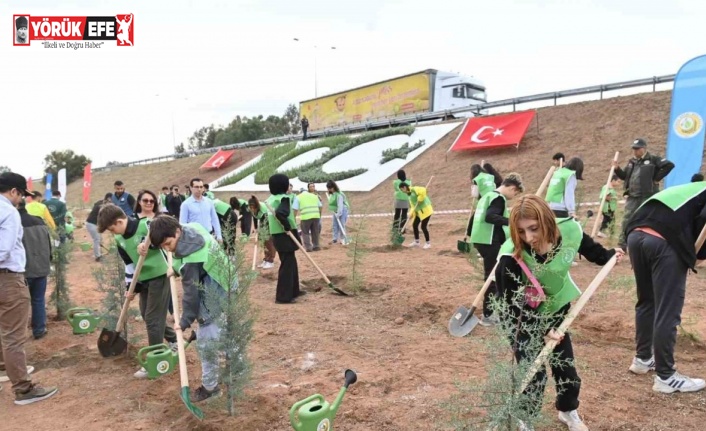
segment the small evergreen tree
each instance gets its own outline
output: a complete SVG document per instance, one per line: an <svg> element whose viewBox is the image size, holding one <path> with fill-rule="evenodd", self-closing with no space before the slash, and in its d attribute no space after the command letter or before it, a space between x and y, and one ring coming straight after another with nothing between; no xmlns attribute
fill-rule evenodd
<svg viewBox="0 0 706 431"><path fill-rule="evenodd" d="M56 320L62 320L66 318L66 311L72 307L72 305L69 293L70 288L66 276L72 245L70 242L67 241L54 248L53 258L54 262L54 267L53 276L55 284L55 288L50 297L50 304L56 306Z"/></svg>
<svg viewBox="0 0 706 431"><path fill-rule="evenodd" d="M364 286L364 276L362 272L363 268L363 260L368 253L365 247L369 240L367 233L366 217L360 217L358 222L355 227L355 234L347 236L349 241L347 248L347 254L350 259L350 276L348 281L348 285L351 290L356 293L360 292ZM349 234L352 232L345 232Z"/></svg>

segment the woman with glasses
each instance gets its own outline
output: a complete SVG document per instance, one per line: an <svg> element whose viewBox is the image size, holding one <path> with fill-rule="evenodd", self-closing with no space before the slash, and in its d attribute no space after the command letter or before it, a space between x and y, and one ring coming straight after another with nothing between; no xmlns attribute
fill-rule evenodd
<svg viewBox="0 0 706 431"><path fill-rule="evenodd" d="M150 220L159 212L159 201L156 195L152 192L148 190L141 190L138 194L136 202L135 210L135 214L138 219L146 218Z"/></svg>

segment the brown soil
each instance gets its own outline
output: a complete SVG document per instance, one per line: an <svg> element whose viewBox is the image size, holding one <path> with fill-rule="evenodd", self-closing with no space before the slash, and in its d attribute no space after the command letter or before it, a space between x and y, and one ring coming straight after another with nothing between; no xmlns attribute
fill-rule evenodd
<svg viewBox="0 0 706 431"><path fill-rule="evenodd" d="M370 218L366 228L370 241L363 262L365 288L350 298L332 294L303 255L297 252L301 279L307 290L322 286L321 292L310 292L294 305L275 305L276 269L265 271L252 286L251 299L258 312L250 355L254 368L246 399L237 405L238 416L230 419L218 404L205 404L206 419L199 423L186 411L179 397L179 377L175 374L153 381L136 381L131 374L138 368L134 356L104 360L96 350L97 334L74 336L67 322L49 321L49 336L26 344L30 362L36 366L35 380L60 386L60 394L47 401L24 407L13 406L8 384L0 394L3 427L14 430L30 425L37 430L289 430L288 410L294 402L318 392L331 402L343 383L343 370L354 368L360 380L350 388L336 419L337 431L381 430L397 431L446 429L448 414L440 405L457 392L456 381L482 382L487 376L484 366L494 359L483 354L483 343L489 330L480 327L463 340L450 337L446 329L449 317L459 305L469 305L480 286L475 268L455 249L467 218L465 214L437 216L430 227L433 249L388 248L388 218ZM583 155L587 164L583 187L593 197L604 180L614 150L626 156L632 138L643 135L654 151L663 154L670 93L656 93L539 110L540 135L533 126L519 150L506 150L485 154L458 153L443 157L453 135L412 163L407 172L424 183L430 173L436 176L430 193L437 209L457 209L467 200L467 166L483 156L504 173L518 169L527 179L529 191L537 188L555 151ZM633 376L626 371L633 355L635 289L628 261L617 266L573 325L578 370L582 379L581 412L591 430L701 430L706 417L706 392L667 396L651 392L651 376ZM680 332L676 356L680 372L703 377L706 348L700 340L706 333L706 323L700 318L706 305L706 283L702 274L689 275L683 326L691 335ZM74 303L97 308L100 300L90 272L98 266L87 252L74 251L69 276ZM311 254L336 286L349 291L351 261L344 246L328 245L323 251ZM354 209L369 203L374 210L385 210L391 203L389 184L384 183L371 193L354 197ZM578 285L586 287L599 269L583 260L571 272ZM199 385L200 369L195 350L187 351L191 387ZM554 424L545 430L561 430L551 403L544 409ZM331 226L329 218L325 222L323 244L329 243ZM77 243L88 239L84 228L76 229ZM133 331L145 333L141 323L132 322Z"/></svg>

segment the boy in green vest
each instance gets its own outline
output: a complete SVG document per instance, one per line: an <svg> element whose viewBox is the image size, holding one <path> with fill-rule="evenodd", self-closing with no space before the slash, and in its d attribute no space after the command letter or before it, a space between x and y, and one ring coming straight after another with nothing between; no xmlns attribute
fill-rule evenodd
<svg viewBox="0 0 706 431"><path fill-rule="evenodd" d="M237 289L237 279L233 265L215 239L198 223L181 224L172 217L161 215L154 218L150 227L150 240L166 251L173 253L172 271L181 278L183 291L181 319L173 325L183 330L189 329L194 321L198 322L196 345L201 360L202 374L202 385L194 391L193 398L196 402L205 400L220 393L218 355L213 353L212 342L220 337L220 324L223 314L215 298L224 297L229 289Z"/></svg>
<svg viewBox="0 0 706 431"><path fill-rule="evenodd" d="M292 197L287 193L289 186L289 178L283 174L275 174L269 178L269 188L271 195L266 201L268 208L272 209L267 211L269 232L281 262L278 275L275 303L284 304L294 303L297 297L305 294L304 290L300 291L297 261L295 254L298 247L286 232L290 232L299 240L296 223L294 215Z"/></svg>
<svg viewBox="0 0 706 431"><path fill-rule="evenodd" d="M601 209L602 213L602 222L597 236L601 238L606 238L607 236L604 232L610 225L611 229L611 235L614 228L612 224L617 206L618 195L616 189L620 185L620 180L618 176L614 174L611 178L610 186L608 187L606 196L606 186L604 185L601 190L599 197L600 200L605 196L606 201Z"/></svg>
<svg viewBox="0 0 706 431"><path fill-rule="evenodd" d="M545 344L541 337L547 336L559 342L553 352L561 361L551 366L557 394L555 406L559 412L559 420L568 426L570 431L588 431L578 414L581 380L574 365L574 354L569 332L562 335L555 330L565 318L573 301L582 294L569 273L575 255L580 252L588 261L604 266L616 253L622 259L623 249L606 249L584 233L580 224L572 218L556 219L548 204L540 197L533 195L522 196L513 207L509 217L510 237L501 247L495 274L498 289L507 304L507 313L501 317L509 320L508 325L517 326L517 336L513 338L513 349L516 361L534 361ZM527 415L534 418L542 408L543 394L547 379L544 367L534 377L523 395L529 398ZM531 272L543 289L546 299L535 308L525 298L525 286L531 286L530 278L525 271ZM521 421L520 430L530 430L534 429Z"/></svg>
<svg viewBox="0 0 706 431"><path fill-rule="evenodd" d="M696 261L706 259L706 246L696 251L694 245L706 222L706 182L695 182L668 188L648 198L632 215L626 226L625 235L637 286L636 322L636 353L629 370L637 375L655 371L653 391L664 393L700 391L706 386L703 379L685 376L675 370L674 355L678 325L680 324L685 295L687 274L689 270L695 271Z"/></svg>
<svg viewBox="0 0 706 431"><path fill-rule="evenodd" d="M509 236L508 220L509 212L507 205L507 200L512 199L519 194L524 192L524 187L520 175L516 173L510 173L494 191L488 192L479 200L472 222L473 226L470 238L471 242L483 258L484 279L488 278L495 265L500 248ZM485 293L483 305L483 317L479 323L484 326L490 326L498 323L497 317L492 317L491 300L499 295L494 280Z"/></svg>
<svg viewBox="0 0 706 431"><path fill-rule="evenodd" d="M546 200L557 218L575 217L576 213L576 205L575 190L578 184L576 180L583 180L582 176L583 170L583 161L577 157L573 157L561 168L555 170L547 189Z"/></svg>
<svg viewBox="0 0 706 431"><path fill-rule="evenodd" d="M134 269L141 255L146 255L134 292L139 295L139 308L147 329L149 345L161 344L165 338L172 348L176 348L176 335L173 329L165 324L170 300L170 285L166 275L168 267L164 254L156 247L151 247L147 251L143 242L149 231L150 222L148 218L137 219L126 215L121 208L111 203L102 206L98 214L97 224L98 232L102 233L107 230L114 235L119 253L126 266L126 279L131 280ZM133 376L137 378L147 378L147 373L144 368L140 368Z"/></svg>

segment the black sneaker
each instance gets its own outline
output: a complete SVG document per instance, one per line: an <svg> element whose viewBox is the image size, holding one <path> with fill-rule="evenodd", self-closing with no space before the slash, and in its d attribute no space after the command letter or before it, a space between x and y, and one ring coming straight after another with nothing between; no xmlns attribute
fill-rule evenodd
<svg viewBox="0 0 706 431"><path fill-rule="evenodd" d="M38 340L46 336L48 332L49 331L45 330L44 331L38 334L33 336L35 340Z"/></svg>
<svg viewBox="0 0 706 431"><path fill-rule="evenodd" d="M217 385L213 390L209 391L202 385L194 391L194 402L200 402L212 397L220 395L220 389Z"/></svg>
<svg viewBox="0 0 706 431"><path fill-rule="evenodd" d="M315 247L311 250L315 252L317 251L319 251L322 249L319 247Z"/></svg>
<svg viewBox="0 0 706 431"><path fill-rule="evenodd" d="M30 389L24 393L16 392L15 397L14 403L18 405L25 405L44 400L54 395L58 392L58 387L51 387L43 388L37 384L33 384Z"/></svg>
<svg viewBox="0 0 706 431"><path fill-rule="evenodd" d="M95 257L95 260L96 262L100 262L102 257L102 256L100 257Z"/></svg>

